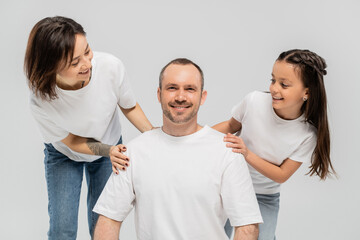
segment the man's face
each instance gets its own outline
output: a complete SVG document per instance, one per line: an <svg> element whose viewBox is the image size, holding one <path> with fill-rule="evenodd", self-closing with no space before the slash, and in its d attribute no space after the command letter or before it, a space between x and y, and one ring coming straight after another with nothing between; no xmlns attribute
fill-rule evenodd
<svg viewBox="0 0 360 240"><path fill-rule="evenodd" d="M201 90L201 76L197 68L191 64L184 65L174 64L170 64L164 72L161 86L158 90L158 99L161 104L164 116L164 121L169 121L176 124L182 124L187 123L193 120L197 123L197 113L199 108L205 101L207 93Z"/></svg>

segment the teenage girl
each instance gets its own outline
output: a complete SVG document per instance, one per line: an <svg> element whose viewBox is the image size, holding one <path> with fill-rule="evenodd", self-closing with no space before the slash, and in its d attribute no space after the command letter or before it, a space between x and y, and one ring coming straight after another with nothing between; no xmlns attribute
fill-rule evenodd
<svg viewBox="0 0 360 240"><path fill-rule="evenodd" d="M309 174L318 176L323 180L334 171L330 159L330 141L327 116L327 103L323 77L326 73L326 64L323 58L308 50L300 50L296 49L281 53L274 64L270 86L270 93L256 91L249 94L238 104L232 109L232 119L213 126L215 129L226 134L224 141L228 142L227 146L232 147L234 152L242 153L248 164L264 223L259 226L259 240L274 240L279 208L280 184L288 180L293 173L304 163L311 162ZM230 237L232 229L228 221L225 227L226 232ZM231 134L241 130L240 138Z"/></svg>

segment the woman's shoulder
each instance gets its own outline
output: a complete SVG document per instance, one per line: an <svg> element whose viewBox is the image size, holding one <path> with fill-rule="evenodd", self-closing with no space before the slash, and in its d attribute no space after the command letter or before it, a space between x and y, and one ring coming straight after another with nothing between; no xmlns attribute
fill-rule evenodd
<svg viewBox="0 0 360 240"><path fill-rule="evenodd" d="M93 60L95 64L118 64L122 65L122 61L117 57L109 53L104 52L100 52L94 51L94 55Z"/></svg>

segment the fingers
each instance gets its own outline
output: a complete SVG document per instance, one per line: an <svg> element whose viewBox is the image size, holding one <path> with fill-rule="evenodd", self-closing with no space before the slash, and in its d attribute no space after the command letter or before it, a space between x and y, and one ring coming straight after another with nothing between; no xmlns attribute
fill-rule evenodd
<svg viewBox="0 0 360 240"><path fill-rule="evenodd" d="M113 157L128 161L129 161L129 159L125 154L121 153L126 151L126 147L123 145L121 144L111 149L110 153L110 157Z"/></svg>
<svg viewBox="0 0 360 240"><path fill-rule="evenodd" d="M244 145L243 144L233 143L228 143L227 142L226 147L231 148L236 148L240 149L244 148Z"/></svg>
<svg viewBox="0 0 360 240"><path fill-rule="evenodd" d="M234 148L231 150L235 153L239 153L244 155L246 152L246 150L244 149L240 149Z"/></svg>
<svg viewBox="0 0 360 240"><path fill-rule="evenodd" d="M229 142L234 143L243 144L243 140L239 137L231 134L227 134L226 136L225 134L224 140L225 142Z"/></svg>
<svg viewBox="0 0 360 240"><path fill-rule="evenodd" d="M120 151L121 152L125 152L127 149L125 145L121 144L120 144L116 146Z"/></svg>
<svg viewBox="0 0 360 240"><path fill-rule="evenodd" d="M120 153L122 152L113 151L110 153L110 157L112 157L116 159L120 159L120 160L129 162L130 161L129 157L128 157L124 154Z"/></svg>
<svg viewBox="0 0 360 240"><path fill-rule="evenodd" d="M119 174L119 170L125 171L126 169L127 168L118 163L114 162L112 162L112 168L113 172L117 175Z"/></svg>
<svg viewBox="0 0 360 240"><path fill-rule="evenodd" d="M226 147L231 148L233 152L242 154L245 158L247 155L247 148L245 144L241 138L232 134L228 133L229 134L226 134L224 138L224 142L228 142L226 143Z"/></svg>
<svg viewBox="0 0 360 240"><path fill-rule="evenodd" d="M110 154L110 158L112 165L112 169L115 174L119 174L119 170L125 171L129 164L130 159L125 155L121 152L125 152L126 150L126 146L121 144L119 144L111 149Z"/></svg>

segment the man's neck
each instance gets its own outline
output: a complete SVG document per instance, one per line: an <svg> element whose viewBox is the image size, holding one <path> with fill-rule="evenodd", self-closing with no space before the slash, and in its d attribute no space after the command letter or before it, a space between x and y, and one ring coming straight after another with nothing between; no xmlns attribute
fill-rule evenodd
<svg viewBox="0 0 360 240"><path fill-rule="evenodd" d="M163 132L164 132L169 135L178 137L183 136L189 135L194 133L202 129L202 126L198 125L197 120L198 119L194 119L186 123L176 124L165 118L165 116L164 115L163 122L163 126L162 128Z"/></svg>

